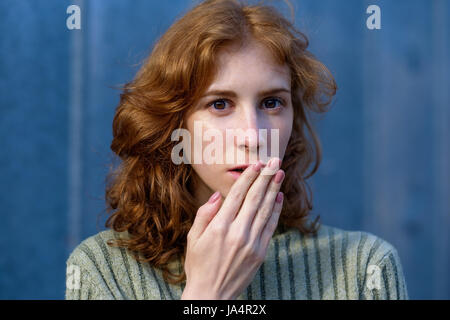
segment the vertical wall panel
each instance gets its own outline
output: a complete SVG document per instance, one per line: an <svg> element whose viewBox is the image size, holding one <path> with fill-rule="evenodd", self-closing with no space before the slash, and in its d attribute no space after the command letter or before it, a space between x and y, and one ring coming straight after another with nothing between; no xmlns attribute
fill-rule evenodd
<svg viewBox="0 0 450 320"><path fill-rule="evenodd" d="M81 209L82 169L82 140L84 129L82 118L83 114L83 99L84 95L83 88L83 73L84 69L83 64L84 59L83 48L83 34L84 17L82 14L81 26L81 30L75 29L71 31L69 36L70 46L70 72L68 81L70 86L69 92L70 98L69 111L68 109L69 116L67 124L68 130L68 174L68 195L67 200L68 204L67 221L67 246L69 249L68 254L70 254L70 250L80 243L81 239L81 225L82 221L81 217L82 213ZM84 6L84 1L75 1L74 4L80 7L81 12L83 12Z"/></svg>
<svg viewBox="0 0 450 320"><path fill-rule="evenodd" d="M363 61L361 44L364 30L364 8L362 3L351 6L344 6L338 1L329 0L325 1L299 1L299 27L307 33L311 44L310 49L325 65L332 73L337 83L338 88L337 93L327 113L313 117L321 141L323 157L318 173L310 180L313 187L314 213L320 214L323 223L346 229L356 229L360 227L363 208L362 194L363 188L362 165L362 146L363 136L354 134L363 130L363 122L356 120L362 118L362 76L360 72ZM312 21L302 29L303 21Z"/></svg>
<svg viewBox="0 0 450 320"><path fill-rule="evenodd" d="M16 299L23 298L62 298L65 272L63 262L66 258L65 249L67 200L67 127L69 96L68 78L69 74L69 38L65 23L65 4L61 1L14 1L6 0L0 2L0 112L0 202L1 206L0 241L0 298Z"/></svg>
<svg viewBox="0 0 450 320"><path fill-rule="evenodd" d="M433 297L445 297L450 298L450 278L449 274L450 266L450 92L450 78L449 74L450 68L450 38L449 34L450 26L450 5L448 1L438 0L432 2L432 33L433 51L431 56L433 61L432 72L433 78L431 92L432 97L431 101L433 116L433 154L430 155L429 160L433 166L433 177L434 181L433 200L436 209L431 218L432 223L433 259L432 263L433 269L429 271L433 276Z"/></svg>

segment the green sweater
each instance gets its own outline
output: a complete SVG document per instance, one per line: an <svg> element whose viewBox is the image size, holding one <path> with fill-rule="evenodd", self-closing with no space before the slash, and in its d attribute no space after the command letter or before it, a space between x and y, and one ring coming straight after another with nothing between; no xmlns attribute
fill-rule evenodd
<svg viewBox="0 0 450 320"><path fill-rule="evenodd" d="M275 299L292 300L317 299L408 299L407 288L398 254L395 248L388 242L370 233L355 231L347 231L322 224L316 236L305 236L296 229L292 228L284 232L276 231L270 242L265 260L258 270L250 284L237 299L242 300L256 300ZM107 246L106 241L114 237L121 238L128 236L127 232L119 233L108 229L86 239L75 248L67 260L66 292L65 299L180 299L184 285L172 285L164 281L161 270L153 267L146 263L138 262L127 249ZM180 270L180 262L170 263L171 270Z"/></svg>

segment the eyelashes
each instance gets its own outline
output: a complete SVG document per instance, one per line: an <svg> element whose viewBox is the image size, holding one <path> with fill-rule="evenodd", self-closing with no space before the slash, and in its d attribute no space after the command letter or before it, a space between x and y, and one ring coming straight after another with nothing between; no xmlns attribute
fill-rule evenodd
<svg viewBox="0 0 450 320"><path fill-rule="evenodd" d="M211 106L214 110L219 111L226 110L226 103L230 103L231 101L225 98L220 98L209 102L206 106L206 108L211 108ZM276 106L277 107L270 107L265 109L270 110L278 110L285 106L285 102L284 99L277 97L270 97L266 99L262 102L263 106L266 102L271 101L275 102ZM219 102L223 103L221 108L215 108L214 106Z"/></svg>

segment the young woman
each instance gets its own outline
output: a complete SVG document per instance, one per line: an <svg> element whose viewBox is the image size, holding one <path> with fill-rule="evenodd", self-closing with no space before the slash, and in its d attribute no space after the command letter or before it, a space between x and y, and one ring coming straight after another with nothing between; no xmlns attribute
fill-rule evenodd
<svg viewBox="0 0 450 320"><path fill-rule="evenodd" d="M173 24L157 43L133 81L125 86L114 118L112 149L122 160L120 166L110 175L106 192L108 208L112 213L105 225L110 229L85 239L68 258L66 267L79 270L76 286L67 287L65 299L408 299L407 289L397 251L391 244L370 233L344 230L308 221L312 207L307 179L317 171L321 157L320 145L309 119L309 112L325 112L336 91L336 84L331 74L307 49L308 39L272 7L261 5L249 6L232 0L203 1ZM242 161L197 161L199 144L205 151L211 142L206 138L211 132L219 146L214 152L228 159L240 154ZM179 128L190 134L188 139L183 136L183 161L178 161L174 151L181 141L174 139ZM254 132L239 139L225 140L227 130ZM259 152L264 149L276 152L268 154L270 161ZM263 129L277 134L260 135Z"/></svg>

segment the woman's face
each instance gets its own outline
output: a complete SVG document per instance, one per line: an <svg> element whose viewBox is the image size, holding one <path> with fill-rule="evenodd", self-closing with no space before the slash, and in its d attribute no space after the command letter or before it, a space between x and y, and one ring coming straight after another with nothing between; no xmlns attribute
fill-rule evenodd
<svg viewBox="0 0 450 320"><path fill-rule="evenodd" d="M189 131L191 138L191 154L194 154L194 140L201 141L203 154L200 163L191 162L194 172L194 178L196 182L196 199L199 205L203 205L214 191L219 191L225 198L237 177L228 171L237 165L254 163L257 159L267 163L267 158L260 156L260 148L266 148L268 157L277 156L272 152L276 147L280 159L282 160L291 134L293 122L293 110L290 91L291 87L290 71L287 65L279 66L273 61L269 51L258 43L253 41L242 48L237 48L233 46L222 49L218 58L219 67L217 75L203 96L187 115L185 121L185 128ZM221 133L218 139L222 140L222 161L217 160L212 164L205 163L206 151L207 147L213 143L214 139L208 141L205 134L208 130ZM236 136L241 137L227 140L227 130ZM278 129L278 138L271 135L271 129ZM267 135L259 136L261 129L266 129ZM211 91L227 91L228 93L211 93ZM276 88L281 90L268 93ZM193 130L196 123L197 130Z"/></svg>

